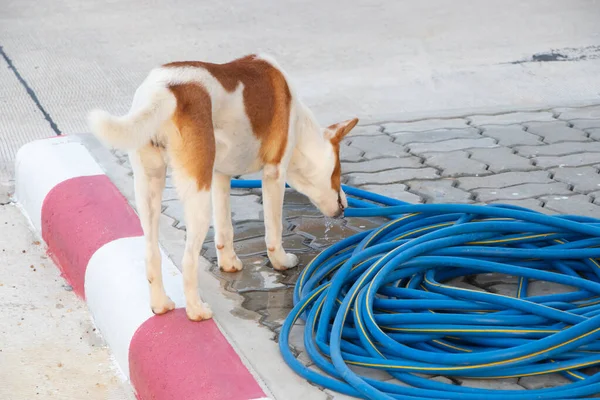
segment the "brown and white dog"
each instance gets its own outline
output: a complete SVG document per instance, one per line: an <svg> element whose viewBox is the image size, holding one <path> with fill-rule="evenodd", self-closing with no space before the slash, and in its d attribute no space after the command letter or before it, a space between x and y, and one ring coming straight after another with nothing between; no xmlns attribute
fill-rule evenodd
<svg viewBox="0 0 600 400"><path fill-rule="evenodd" d="M252 55L223 64L200 62L173 62L152 70L135 93L130 111L125 116L117 117L101 110L93 110L88 117L91 130L105 145L128 151L133 169L136 202L146 242L146 266L153 312L160 315L176 307L164 290L158 239L158 227L167 163L171 168L178 195L183 203L187 235L182 263L187 316L192 320L211 319L212 311L201 299L198 292L198 257L211 221L211 201L213 210L216 249L220 268L232 272L241 270L243 265L233 249L233 232L229 198L231 177L262 170L265 237L269 260L275 269L282 270L296 266L299 261L295 255L286 253L282 246L282 209L286 181L295 189L309 198L325 216L338 217L348 204L341 188L339 150L340 142L358 122L356 118L324 128L320 127L312 113L298 98L285 74L273 59L267 56Z"/></svg>

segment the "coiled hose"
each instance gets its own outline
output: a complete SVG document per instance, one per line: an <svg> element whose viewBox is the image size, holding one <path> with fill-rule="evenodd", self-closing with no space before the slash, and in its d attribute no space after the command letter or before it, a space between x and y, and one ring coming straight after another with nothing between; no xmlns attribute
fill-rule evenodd
<svg viewBox="0 0 600 400"><path fill-rule="evenodd" d="M589 374L581 370L600 364L600 263L600 220L574 215L549 216L524 208L507 205L410 204L344 185L349 201L346 217L386 216L390 221L378 228L351 236L329 247L312 260L301 273L294 290L294 306L281 328L279 339L280 351L287 364L297 373L309 381L338 392L365 399L568 399L589 398L600 393L600 374ZM484 379L521 377L559 372L573 382L558 387L521 391L472 388L432 380L425 377L438 375ZM450 286L443 283L450 279L482 273L496 273L519 277L515 297L511 297ZM307 354L322 373L308 368L295 358L289 346L290 331L299 318L304 320L304 343ZM533 279L572 286L573 292L528 296L527 286ZM396 381L379 381L352 371L351 365L387 371ZM232 182L232 187L260 187L260 181L238 181Z"/></svg>

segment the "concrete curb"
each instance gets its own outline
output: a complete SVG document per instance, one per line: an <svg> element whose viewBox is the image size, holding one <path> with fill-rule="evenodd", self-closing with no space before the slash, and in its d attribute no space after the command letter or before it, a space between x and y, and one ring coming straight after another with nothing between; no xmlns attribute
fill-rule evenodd
<svg viewBox="0 0 600 400"><path fill-rule="evenodd" d="M144 259L145 244L137 215L83 145L66 137L58 137L28 143L19 150L16 157L15 176L15 199L47 246L48 252L76 293L85 299L97 327L116 358L117 365L132 384L139 399L174 400L238 400L267 399L265 391L220 330L214 319L197 323L189 321L186 316L181 273L162 251L162 265L165 289L178 308L162 316L154 316L150 309Z"/></svg>

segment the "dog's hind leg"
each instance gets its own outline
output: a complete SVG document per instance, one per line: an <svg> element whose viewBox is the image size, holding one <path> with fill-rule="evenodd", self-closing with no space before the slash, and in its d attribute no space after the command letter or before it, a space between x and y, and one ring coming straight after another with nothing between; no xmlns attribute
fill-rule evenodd
<svg viewBox="0 0 600 400"><path fill-rule="evenodd" d="M211 215L211 194L209 188L198 189L196 180L188 176L182 171L174 169L174 176L177 189L183 204L186 229L186 240L184 253L182 261L185 299L186 297L186 312L189 320L198 321L211 318L212 312L210 308L200 297L198 288L199 258L201 249L210 225Z"/></svg>
<svg viewBox="0 0 600 400"><path fill-rule="evenodd" d="M166 162L160 149L149 144L139 149L131 152L129 155L134 174L135 199L146 243L146 265L147 277L150 288L150 303L152 311L156 314L163 314L175 308L174 302L166 295L163 283L161 267L161 256L159 248L158 234L162 195L165 184L166 170Z"/></svg>

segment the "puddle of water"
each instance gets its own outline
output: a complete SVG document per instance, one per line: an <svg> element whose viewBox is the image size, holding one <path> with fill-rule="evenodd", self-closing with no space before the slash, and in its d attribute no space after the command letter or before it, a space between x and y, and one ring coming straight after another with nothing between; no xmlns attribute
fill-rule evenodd
<svg viewBox="0 0 600 400"><path fill-rule="evenodd" d="M333 221L331 218L327 217L325 217L325 228L324 235L323 240L324 238L327 242L328 240L328 234L331 230L333 227Z"/></svg>

